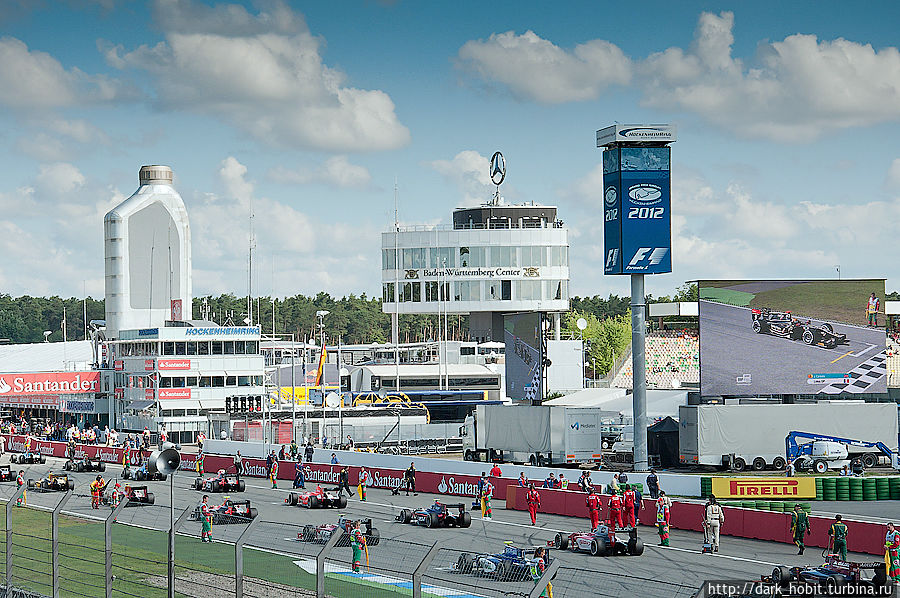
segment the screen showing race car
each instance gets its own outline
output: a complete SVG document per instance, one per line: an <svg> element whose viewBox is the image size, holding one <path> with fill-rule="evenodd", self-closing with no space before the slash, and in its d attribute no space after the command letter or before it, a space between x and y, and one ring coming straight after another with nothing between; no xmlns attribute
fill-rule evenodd
<svg viewBox="0 0 900 598"><path fill-rule="evenodd" d="M884 298L884 279L865 280L773 280L769 281L727 280L699 281L700 363L701 394L705 396L749 396L773 394L840 395L887 392Z"/></svg>
<svg viewBox="0 0 900 598"><path fill-rule="evenodd" d="M541 321L541 314L536 312L509 314L504 316L504 326L506 365L506 396L515 401L526 401L530 404L543 398L542 391L542 347L540 331Z"/></svg>

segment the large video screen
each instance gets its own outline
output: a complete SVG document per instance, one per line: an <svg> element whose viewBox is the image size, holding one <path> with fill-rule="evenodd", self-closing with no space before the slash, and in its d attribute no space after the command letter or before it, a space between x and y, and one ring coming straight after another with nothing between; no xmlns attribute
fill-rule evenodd
<svg viewBox="0 0 900 598"><path fill-rule="evenodd" d="M769 281L723 280L699 281L699 298L701 394L705 396L723 395L798 394L838 395L866 393L886 393L886 342L884 326L884 279L866 280L773 280Z"/></svg>
<svg viewBox="0 0 900 598"><path fill-rule="evenodd" d="M541 325L541 314L534 312L510 314L504 316L506 396L514 401L539 401L543 398L541 364L542 360Z"/></svg>

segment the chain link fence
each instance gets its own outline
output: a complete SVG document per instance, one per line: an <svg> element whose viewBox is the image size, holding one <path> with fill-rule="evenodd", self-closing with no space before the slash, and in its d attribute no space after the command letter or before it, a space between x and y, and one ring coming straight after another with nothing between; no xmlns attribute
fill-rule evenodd
<svg viewBox="0 0 900 598"><path fill-rule="evenodd" d="M349 536L338 524L336 513L334 525L300 525L258 516L252 520L235 513L220 513L214 517L211 542L200 542L201 522L196 518L194 502L181 500L174 509L175 535L174 588L177 596L203 598L284 598L297 596L347 598L388 598L402 596L451 596L457 598L485 598L555 596L582 596L608 593L676 598L693 596L701 580L691 587L654 579L651 562L625 571L608 564L609 571L585 570L559 564L552 549L550 566L537 583L526 561L496 562L468 549L402 539L382 537L377 529L379 521L364 520L362 528L369 546L355 571ZM4 534L0 566L5 582L0 587L0 598L77 597L166 598L169 585L168 548L171 511L167 505L124 503L92 508L89 494L28 490L23 504L14 484L0 486L0 517Z"/></svg>

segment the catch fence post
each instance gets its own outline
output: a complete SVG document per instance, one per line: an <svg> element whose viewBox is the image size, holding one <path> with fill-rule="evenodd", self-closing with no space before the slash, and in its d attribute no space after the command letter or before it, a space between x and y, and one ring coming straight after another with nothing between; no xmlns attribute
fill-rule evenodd
<svg viewBox="0 0 900 598"><path fill-rule="evenodd" d="M128 503L128 499L124 497L105 520L105 594L106 598L112 598L112 526L118 516Z"/></svg>
<svg viewBox="0 0 900 598"><path fill-rule="evenodd" d="M439 547L436 541L427 552L414 571L412 577L412 594L413 598L421 598L422 594L421 583L422 577L426 569L436 556L439 551Z"/></svg>
<svg viewBox="0 0 900 598"><path fill-rule="evenodd" d="M243 598L243 555L242 551L245 537L256 525L261 520L258 518L251 519L250 523L241 534L235 543L235 598Z"/></svg>
<svg viewBox="0 0 900 598"><path fill-rule="evenodd" d="M317 598L325 598L325 559L335 546L342 535L341 533L333 533L322 549L316 557L316 592Z"/></svg>
<svg viewBox="0 0 900 598"><path fill-rule="evenodd" d="M74 494L71 490L67 490L52 512L51 527L52 553L52 598L59 598L59 515L62 509Z"/></svg>

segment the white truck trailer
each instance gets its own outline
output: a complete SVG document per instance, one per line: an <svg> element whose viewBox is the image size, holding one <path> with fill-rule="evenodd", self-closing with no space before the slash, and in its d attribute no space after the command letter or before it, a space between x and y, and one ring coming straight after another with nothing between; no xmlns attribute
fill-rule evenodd
<svg viewBox="0 0 900 598"><path fill-rule="evenodd" d="M896 452L898 445L898 406L894 403L865 403L857 401L831 401L812 404L708 405L688 405L679 407L679 461L685 465L706 465L742 471L748 468L762 470L767 468L782 469L786 466L785 439L790 431L800 431L875 442L880 441ZM868 468L885 460L878 451L849 446L849 458L859 457Z"/></svg>
<svg viewBox="0 0 900 598"><path fill-rule="evenodd" d="M481 460L503 462L528 463L535 466L552 465L575 465L601 462L606 422L619 414L600 409L557 406L519 406L485 405L476 407L474 415L466 418L464 425L460 427L465 460Z"/></svg>

